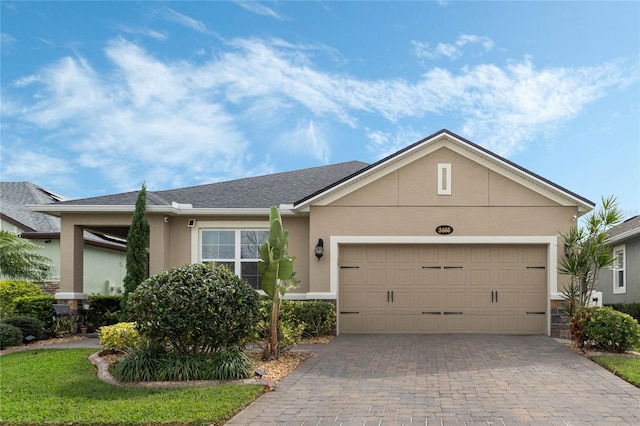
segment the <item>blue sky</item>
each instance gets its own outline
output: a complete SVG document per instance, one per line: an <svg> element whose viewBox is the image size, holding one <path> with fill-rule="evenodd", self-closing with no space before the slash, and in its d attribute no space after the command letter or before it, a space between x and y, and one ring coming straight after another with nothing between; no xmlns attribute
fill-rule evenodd
<svg viewBox="0 0 640 426"><path fill-rule="evenodd" d="M374 162L444 127L596 203L609 194L616 195L626 216L640 214L640 2L285 2L56 2L1 2L1 180L30 181L70 198L89 197L138 189L143 181L154 191L354 160Z"/></svg>

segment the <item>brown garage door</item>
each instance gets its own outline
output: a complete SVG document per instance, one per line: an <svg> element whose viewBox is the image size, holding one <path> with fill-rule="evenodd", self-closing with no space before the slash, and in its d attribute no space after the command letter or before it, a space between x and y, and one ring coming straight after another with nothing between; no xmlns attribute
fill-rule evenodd
<svg viewBox="0 0 640 426"><path fill-rule="evenodd" d="M533 245L345 245L340 247L339 308L339 333L363 334L398 333L489 333L544 334L546 321L546 247Z"/></svg>

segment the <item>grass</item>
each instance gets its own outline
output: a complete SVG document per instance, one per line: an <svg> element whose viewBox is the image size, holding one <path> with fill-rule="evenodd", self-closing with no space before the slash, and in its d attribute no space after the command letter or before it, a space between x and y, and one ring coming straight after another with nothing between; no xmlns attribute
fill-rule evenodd
<svg viewBox="0 0 640 426"><path fill-rule="evenodd" d="M608 370L622 378L640 388L640 357L631 357L607 355L598 355L591 358L591 359Z"/></svg>
<svg viewBox="0 0 640 426"><path fill-rule="evenodd" d="M0 356L0 369L2 376L0 387L0 423L4 425L53 425L57 424L92 425L100 424L141 425L177 424L182 425L221 425L262 393L263 386L233 385L202 387L189 387L172 389L130 388L115 387L97 379L94 366L86 358L96 350L88 349L37 349Z"/></svg>

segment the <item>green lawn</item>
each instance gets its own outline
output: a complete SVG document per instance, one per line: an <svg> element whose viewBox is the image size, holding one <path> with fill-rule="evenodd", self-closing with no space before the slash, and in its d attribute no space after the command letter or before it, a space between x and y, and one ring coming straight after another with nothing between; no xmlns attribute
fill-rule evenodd
<svg viewBox="0 0 640 426"><path fill-rule="evenodd" d="M37 349L0 356L1 381L0 386L0 423L4 425L72 424L77 425L109 424L128 425L143 425L170 424L191 425L210 424L221 425L262 393L263 386L235 385L170 389L121 388L109 385L97 379L94 366L86 358L96 350L88 349Z"/></svg>
<svg viewBox="0 0 640 426"><path fill-rule="evenodd" d="M591 358L594 361L607 369L617 375L638 387L640 387L640 358L636 357L629 357L606 355L598 355Z"/></svg>

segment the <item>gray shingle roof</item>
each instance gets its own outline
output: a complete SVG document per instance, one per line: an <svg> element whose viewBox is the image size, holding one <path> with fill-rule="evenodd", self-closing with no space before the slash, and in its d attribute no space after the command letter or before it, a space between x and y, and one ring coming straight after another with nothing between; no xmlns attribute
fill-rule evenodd
<svg viewBox="0 0 640 426"><path fill-rule="evenodd" d="M629 232L633 230L640 230L640 215L637 215L626 220L620 224L610 229L607 234L609 238L612 238L625 233Z"/></svg>
<svg viewBox="0 0 640 426"><path fill-rule="evenodd" d="M60 232L60 219L49 215L32 211L25 206L28 204L48 204L64 200L61 196L52 193L30 182L0 182L0 213L14 222L24 231L32 231L45 233L56 232Z"/></svg>
<svg viewBox="0 0 640 426"><path fill-rule="evenodd" d="M296 201L320 190L366 167L366 163L353 161L336 164L310 168L261 176L169 190L147 192L147 205L170 205L174 202L182 204L192 204L193 208L268 208L273 205L292 204ZM135 205L138 191L68 201L59 204L64 205L106 205L110 206L125 205Z"/></svg>

